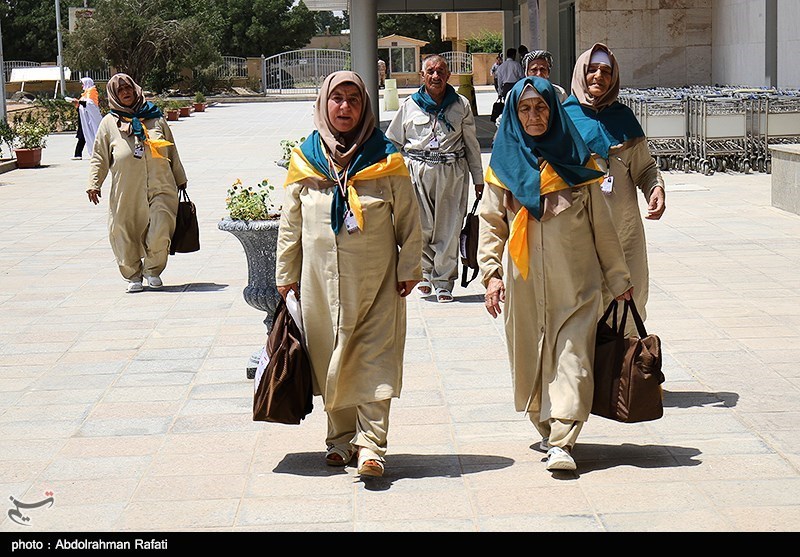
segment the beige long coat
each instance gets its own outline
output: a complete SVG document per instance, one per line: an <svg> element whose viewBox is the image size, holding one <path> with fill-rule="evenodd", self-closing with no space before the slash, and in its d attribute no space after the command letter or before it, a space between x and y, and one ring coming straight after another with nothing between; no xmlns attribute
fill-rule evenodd
<svg viewBox="0 0 800 557"><path fill-rule="evenodd" d="M637 138L610 150L608 165L614 179L611 193L602 195L611 211L612 219L617 230L630 272L634 290L634 301L642 318L646 319L646 306L649 295L649 272L646 239L641 209L638 198L639 191L643 195L645 202L649 202L652 191L656 186L664 187L663 179L660 172L644 138ZM614 296L606 290L604 294L604 299L606 306ZM635 330L635 324L629 323L629 332ZM602 166L605 161L598 161Z"/></svg>
<svg viewBox="0 0 800 557"><path fill-rule="evenodd" d="M306 343L315 378L315 394L322 394L326 412L399 396L402 388L402 370L406 331L406 301L397 293L397 281L421 280L421 237L418 202L408 176L390 176L355 182L364 215L364 229L351 235L343 228L337 236L332 232L330 213L333 188L311 178L287 185L279 230L276 271L276 285L281 286L299 282Z"/></svg>
<svg viewBox="0 0 800 557"><path fill-rule="evenodd" d="M115 117L109 113L102 120L98 129L91 158L88 189L99 190L110 172L111 178L108 227L110 243L122 275L127 279L141 279L142 271L149 276L159 276L166 266L178 205L177 186L187 182L186 174L178 153L170 127L164 118L143 120L150 139L161 139L173 142L172 146L160 147L159 152L166 158L154 158L146 144L141 159L134 158L135 138L119 131Z"/></svg>
<svg viewBox="0 0 800 557"><path fill-rule="evenodd" d="M604 279L617 296L630 289L630 278L611 218L598 184L571 189L572 206L543 222L528 220L529 276L524 281L506 251L510 228L519 205L510 193L488 182L480 203L480 227L479 262L485 286L493 275L503 279L506 290L506 300L503 310L508 351L514 386L515 407L518 412L529 411L542 422L550 418L585 422L590 413L593 395L593 375L594 343Z"/></svg>

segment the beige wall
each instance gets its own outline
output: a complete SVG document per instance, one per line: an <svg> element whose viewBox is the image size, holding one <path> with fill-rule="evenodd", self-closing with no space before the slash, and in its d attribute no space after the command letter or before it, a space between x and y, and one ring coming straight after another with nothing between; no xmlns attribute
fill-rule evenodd
<svg viewBox="0 0 800 557"><path fill-rule="evenodd" d="M479 35L486 31L503 32L503 12L461 12L459 13L443 13L441 19L441 30L442 40L452 41L452 51L466 51L466 40L474 36Z"/></svg>
<svg viewBox="0 0 800 557"><path fill-rule="evenodd" d="M607 44L619 60L622 87L682 86L696 84L707 84L711 83L712 0L576 0L576 39L578 55L597 42Z"/></svg>

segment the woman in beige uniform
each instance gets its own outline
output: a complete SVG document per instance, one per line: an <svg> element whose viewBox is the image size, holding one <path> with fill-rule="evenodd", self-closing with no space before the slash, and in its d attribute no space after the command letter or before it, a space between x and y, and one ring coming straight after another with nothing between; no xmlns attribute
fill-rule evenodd
<svg viewBox="0 0 800 557"><path fill-rule="evenodd" d="M376 125L369 98L361 77L354 72L342 71L328 75L320 90L314 113L315 130L291 155L278 238L276 284L284 299L290 290L299 294L305 329L305 341L314 374L315 393L322 396L327 417L326 464L345 467L358 454L358 473L363 476L381 476L384 471L390 401L401 393L406 324L406 297L422 277L421 262L422 241L418 202L403 157Z"/></svg>
<svg viewBox="0 0 800 557"><path fill-rule="evenodd" d="M665 188L661 174L651 153L643 130L632 110L618 101L620 87L619 66L615 57L606 45L597 43L579 57L575 65L571 86L572 94L564 103L564 107L601 168L607 175L602 187L603 198L609 206L625 255L636 291L634 302L642 318L646 318L646 306L649 295L649 271L645 230L638 198L639 191L647 205L645 219L659 220L665 211ZM627 328L629 333L636 334L635 323L630 319ZM612 293L605 291L606 306L611 301Z"/></svg>
<svg viewBox="0 0 800 557"><path fill-rule="evenodd" d="M141 88L127 74L114 74L106 85L110 112L100 122L90 164L88 196L91 203L98 204L101 196L101 187L107 175L111 172L111 189L109 205L109 239L121 274L128 282L127 292L131 293L143 291L143 277L150 288L157 289L163 286L160 276L166 266L178 207L178 189L186 188L187 180L169 126L159 109L145 99Z"/></svg>
<svg viewBox="0 0 800 557"><path fill-rule="evenodd" d="M619 299L630 299L632 287L624 256L599 185L602 175L569 118L564 112L550 81L537 77L525 77L510 91L485 179L487 186L481 199L479 261L486 290L485 307L494 318L502 312L501 303L505 304L505 327L517 411L525 412L543 438L539 446L547 452L547 470L573 470L577 467L571 453L584 422L589 418L593 396L593 367L595 335L605 282Z"/></svg>

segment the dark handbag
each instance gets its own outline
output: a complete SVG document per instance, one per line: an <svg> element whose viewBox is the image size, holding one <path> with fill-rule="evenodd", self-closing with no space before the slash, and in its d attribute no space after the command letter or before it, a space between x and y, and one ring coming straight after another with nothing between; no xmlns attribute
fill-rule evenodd
<svg viewBox="0 0 800 557"><path fill-rule="evenodd" d="M200 250L199 239L199 229L196 212L196 208L194 204L189 198L185 188L178 189L178 196L179 202L176 217L176 224L170 245L170 255L177 253L188 253Z"/></svg>
<svg viewBox="0 0 800 557"><path fill-rule="evenodd" d="M662 384L665 378L662 372L662 361L661 342L658 336L647 333L633 300L625 301L623 314L619 324L617 318L618 301L614 300L608 307L599 322L597 327L594 366L594 394L591 414L626 423L633 423L655 420L663 417ZM629 310L636 325L638 337L625 337L625 327ZM608 325L608 318L613 313L612 325Z"/></svg>
<svg viewBox="0 0 800 557"><path fill-rule="evenodd" d="M269 360L262 374L256 376L255 382L253 406L253 421L262 421L286 424L299 424L313 409L313 390L311 365L302 342L300 330L289 312L284 299L280 298L265 348Z"/></svg>
<svg viewBox="0 0 800 557"><path fill-rule="evenodd" d="M462 273L461 286L465 288L477 277L479 270L477 254L479 235L479 219L476 212L480 198L476 200L471 210L466 216L464 224L460 234L459 242L460 256L462 264ZM468 279L469 270L472 270L472 277Z"/></svg>
<svg viewBox="0 0 800 557"><path fill-rule="evenodd" d="M504 102L503 97L499 97L493 104L490 119L491 123L495 123L498 118L502 113L504 108Z"/></svg>

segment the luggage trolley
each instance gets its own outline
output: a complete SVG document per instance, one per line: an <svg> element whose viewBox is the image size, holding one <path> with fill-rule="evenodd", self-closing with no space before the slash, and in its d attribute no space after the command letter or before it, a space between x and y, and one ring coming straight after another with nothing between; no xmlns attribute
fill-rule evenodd
<svg viewBox="0 0 800 557"><path fill-rule="evenodd" d="M749 99L722 93L720 94L696 94L688 96L688 155L690 168L707 175L712 174L716 171L736 170L742 172L750 172L751 165L747 147L748 111Z"/></svg>
<svg viewBox="0 0 800 557"><path fill-rule="evenodd" d="M654 90L627 90L624 96L620 94L620 101L627 105L635 114L647 138L650 151L661 170L688 170L687 115L687 97L677 90L661 88Z"/></svg>
<svg viewBox="0 0 800 557"><path fill-rule="evenodd" d="M794 92L792 93L778 93L767 96L764 102L764 116L765 122L763 137L763 169L758 169L764 172L771 173L771 154L769 150L769 145L786 144L800 144L800 93Z"/></svg>

